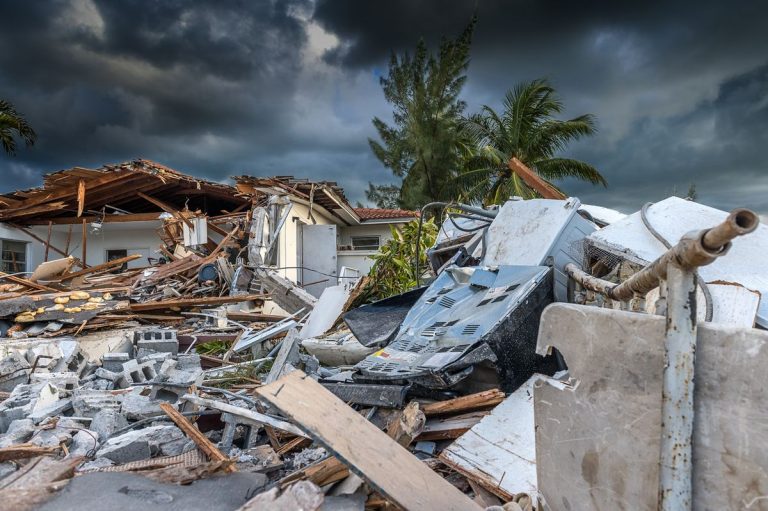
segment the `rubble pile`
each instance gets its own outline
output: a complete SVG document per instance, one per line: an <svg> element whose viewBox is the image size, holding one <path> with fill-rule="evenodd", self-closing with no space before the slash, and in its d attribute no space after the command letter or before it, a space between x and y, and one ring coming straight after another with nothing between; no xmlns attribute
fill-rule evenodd
<svg viewBox="0 0 768 511"><path fill-rule="evenodd" d="M338 510L371 509L590 509L589 492L555 469L558 463L583 467L577 477L591 488L611 488L594 502L646 502L647 488L620 495L628 467L602 471L600 457L614 448L620 425L589 436L585 423L596 429L611 413L600 406L608 398L627 428L658 414L620 409L637 398L650 408L660 407L662 363L644 372L640 362L612 364L594 345L580 350L575 343L598 343L592 329L609 329L617 339L641 322L646 329L612 348L615 357L643 351L629 347L635 338L640 346L653 346L652 335L663 335L662 317L674 304L674 291L637 294L626 300L610 299L612 286L635 278L668 249L654 234L675 243L685 232L721 223L726 213L672 198L628 217L571 200L514 200L488 210L450 203L440 213L443 223L419 289L353 308L366 279L339 278L315 297L280 274L274 266L274 246L290 209L278 195L255 199L246 212L228 213L214 220L162 205L170 213L158 237L165 260L141 269L125 269L123 259L73 272L74 257L50 261L28 278L16 276L3 286L0 305L3 338L0 345L0 500L13 509L65 509L102 503L106 509L273 509ZM767 248L765 227L733 244L731 254L698 271L707 289L689 299L700 302L701 335L713 335L711 323L727 323L729 336L763 335L765 306L760 300L768 281L754 266L747 270L732 262ZM222 231L219 244L191 243L204 227ZM617 366L631 372L620 385L596 375ZM654 491L659 479L653 462L639 480ZM598 408L603 414L583 419L568 413L569 406L585 415ZM653 223L655 234L642 230L643 220ZM721 246L712 260L731 249ZM766 351L757 342L750 353ZM557 445L560 436L574 445ZM549 402L535 399L548 392Z"/></svg>

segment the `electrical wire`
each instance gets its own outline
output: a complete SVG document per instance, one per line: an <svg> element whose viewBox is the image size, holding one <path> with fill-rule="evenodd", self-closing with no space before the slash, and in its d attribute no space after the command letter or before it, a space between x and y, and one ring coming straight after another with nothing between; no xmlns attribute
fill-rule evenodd
<svg viewBox="0 0 768 511"><path fill-rule="evenodd" d="M647 230L660 242L668 249L672 248L671 243L658 231L652 226L648 217L648 210L653 203L647 201L641 209L641 218ZM705 321L709 322L712 321L713 313L713 306L711 293L707 285L700 276L698 271L696 271L697 282L701 288L705 298L706 310L705 317Z"/></svg>

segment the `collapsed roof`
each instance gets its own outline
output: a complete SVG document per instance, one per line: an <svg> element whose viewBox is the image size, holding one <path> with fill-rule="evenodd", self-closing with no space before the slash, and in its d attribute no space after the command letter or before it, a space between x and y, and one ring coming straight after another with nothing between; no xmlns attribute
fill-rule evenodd
<svg viewBox="0 0 768 511"><path fill-rule="evenodd" d="M244 208L250 201L248 197L238 195L236 189L232 186L192 177L152 161L140 159L115 165L106 165L98 169L76 167L47 174L41 187L7 193L0 195L0 221L24 225L46 224L50 221L57 224L79 223L83 220L120 221L154 220L168 205L177 210L201 210L212 214L230 213Z"/></svg>

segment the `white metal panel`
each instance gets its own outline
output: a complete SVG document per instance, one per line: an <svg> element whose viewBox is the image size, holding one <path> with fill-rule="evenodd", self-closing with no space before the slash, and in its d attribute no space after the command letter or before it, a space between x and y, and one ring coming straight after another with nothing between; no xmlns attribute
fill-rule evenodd
<svg viewBox="0 0 768 511"><path fill-rule="evenodd" d="M514 495L520 493L536 494L537 490L533 388L534 382L543 376L535 374L526 382L500 404L487 416L460 437L442 452L440 458L451 466L490 487L500 490L504 495Z"/></svg>
<svg viewBox="0 0 768 511"><path fill-rule="evenodd" d="M301 225L302 262L301 283L305 290L314 296L319 297L325 288L337 285L337 238L335 225Z"/></svg>
<svg viewBox="0 0 768 511"><path fill-rule="evenodd" d="M754 232L733 240L731 250L727 256L716 259L712 264L700 268L699 273L706 282L721 281L738 283L749 289L757 290L764 298L768 292L768 268L765 263L765 258L768 253L768 226L761 224ZM652 226L673 245L686 233L712 227L722 222L728 216L727 212L675 197L671 197L649 207L647 217ZM667 250L648 230L643 223L639 211L594 233L587 238L595 246L642 264L651 262ZM768 327L768 299L761 299L757 322L760 326Z"/></svg>
<svg viewBox="0 0 768 511"><path fill-rule="evenodd" d="M505 265L519 265L534 266L542 264L561 233L580 205L578 199L572 198L567 201L546 199L516 200L505 202L489 228L487 236L488 248L483 264L488 266Z"/></svg>

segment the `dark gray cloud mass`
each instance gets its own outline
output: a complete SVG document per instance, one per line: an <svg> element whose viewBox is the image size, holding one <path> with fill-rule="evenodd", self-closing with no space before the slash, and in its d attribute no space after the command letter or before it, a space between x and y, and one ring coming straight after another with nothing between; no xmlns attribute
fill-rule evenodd
<svg viewBox="0 0 768 511"><path fill-rule="evenodd" d="M3 190L36 185L42 173L79 164L93 166L139 157L151 158L186 172L215 179L245 172L264 175L283 174L338 180L353 199L361 199L367 181L392 182L391 174L371 156L366 139L375 134L369 119L389 114L377 82L391 53L411 50L420 36L433 46L443 36L455 36L476 11L479 18L464 97L472 110L486 103L497 108L505 91L519 81L546 76L557 86L571 114L594 113L599 120L599 135L573 145L567 153L595 164L609 180L608 190L570 181L561 185L582 200L628 210L673 193L684 193L693 182L702 201L724 209L744 204L768 213L768 165L762 153L768 136L768 4L753 1L709 2L581 2L474 0L368 1L350 0L162 1L56 0L31 2L10 0L0 3L0 97L13 102L39 132L38 144L14 157L0 156Z"/></svg>

